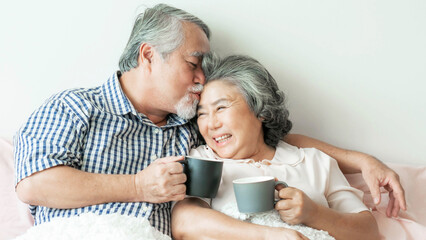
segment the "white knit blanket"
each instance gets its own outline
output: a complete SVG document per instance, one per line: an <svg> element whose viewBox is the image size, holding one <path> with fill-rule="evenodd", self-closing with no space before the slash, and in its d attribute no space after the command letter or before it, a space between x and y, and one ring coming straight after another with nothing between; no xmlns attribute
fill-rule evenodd
<svg viewBox="0 0 426 240"><path fill-rule="evenodd" d="M86 240L98 239L109 240L123 239L130 240L172 240L169 236L163 234L151 226L148 220L134 217L117 214L99 215L91 213L87 213L68 218L54 218L49 222L38 225L31 228L24 234L14 239L17 240L55 240L59 239L68 240L75 240L73 239ZM275 210L267 212L254 214L244 214L239 212L235 203L230 203L225 205L221 212L237 219L261 225L276 227L286 227L300 232L310 239L314 240L335 240L326 231L318 230L302 225L289 225L282 221Z"/></svg>
<svg viewBox="0 0 426 240"><path fill-rule="evenodd" d="M259 213L249 214L239 213L236 202L230 202L224 206L220 211L225 214L234 218L244 221L266 226L277 227L283 227L295 230L301 233L311 240L335 240L335 238L329 235L327 231L319 230L303 225L290 225L282 221L277 211L275 210Z"/></svg>
<svg viewBox="0 0 426 240"><path fill-rule="evenodd" d="M17 240L55 240L59 239L68 240L73 240L77 239L86 240L100 239L107 240L115 240L119 239L134 240L138 240L142 239L147 240L171 240L171 238L163 234L151 226L148 220L134 217L117 214L99 215L91 213L86 213L78 216L67 218L54 218L49 222L38 225L31 228L24 234L14 239Z"/></svg>

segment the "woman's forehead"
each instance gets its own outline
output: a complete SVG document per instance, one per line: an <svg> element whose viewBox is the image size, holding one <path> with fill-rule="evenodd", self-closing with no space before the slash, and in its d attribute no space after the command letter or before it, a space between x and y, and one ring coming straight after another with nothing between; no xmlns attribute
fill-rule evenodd
<svg viewBox="0 0 426 240"><path fill-rule="evenodd" d="M215 80L217 81L210 82L205 86L202 93L201 92L201 97L199 105L201 108L205 105L216 105L222 103L231 102L240 100L244 100L243 96L239 90L238 87L233 84L229 83L225 81Z"/></svg>

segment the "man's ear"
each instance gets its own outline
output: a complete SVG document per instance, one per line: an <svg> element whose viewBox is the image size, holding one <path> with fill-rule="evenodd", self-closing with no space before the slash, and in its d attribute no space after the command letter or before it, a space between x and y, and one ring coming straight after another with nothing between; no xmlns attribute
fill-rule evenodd
<svg viewBox="0 0 426 240"><path fill-rule="evenodd" d="M153 59L154 55L154 48L150 45L146 43L144 43L140 46L139 53L139 64L144 65L150 65Z"/></svg>

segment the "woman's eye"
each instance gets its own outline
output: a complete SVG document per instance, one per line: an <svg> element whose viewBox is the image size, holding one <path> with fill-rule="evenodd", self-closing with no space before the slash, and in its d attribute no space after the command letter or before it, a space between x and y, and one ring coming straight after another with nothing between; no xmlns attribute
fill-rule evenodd
<svg viewBox="0 0 426 240"><path fill-rule="evenodd" d="M218 105L217 110L220 110L225 109L225 106L219 106Z"/></svg>
<svg viewBox="0 0 426 240"><path fill-rule="evenodd" d="M197 117L199 117L205 115L204 113L197 113Z"/></svg>

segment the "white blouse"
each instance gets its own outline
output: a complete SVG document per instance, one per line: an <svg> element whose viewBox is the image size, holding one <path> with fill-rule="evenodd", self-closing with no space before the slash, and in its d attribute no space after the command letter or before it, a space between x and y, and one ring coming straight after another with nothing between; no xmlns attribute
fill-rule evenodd
<svg viewBox="0 0 426 240"><path fill-rule="evenodd" d="M334 159L320 151L313 148L299 148L280 141L276 149L275 155L272 160L264 160L257 162L251 159L242 160L224 159L217 156L207 145L203 145L191 150L190 155L208 158L221 159L224 163L221 183L216 198L212 199L211 203L211 207L216 210L220 211L224 206L232 201L236 202L232 181L238 178L260 176L273 176L293 187L300 189L316 203L344 213L358 213L369 209L362 203L363 192L350 186Z"/></svg>

